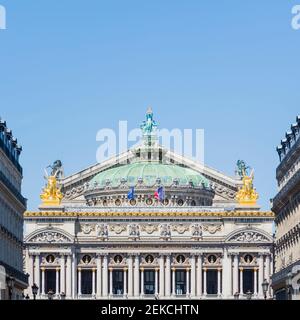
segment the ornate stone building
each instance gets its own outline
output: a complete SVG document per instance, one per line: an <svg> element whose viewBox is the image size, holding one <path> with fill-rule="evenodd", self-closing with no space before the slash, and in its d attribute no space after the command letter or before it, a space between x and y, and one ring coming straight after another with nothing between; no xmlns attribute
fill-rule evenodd
<svg viewBox="0 0 300 320"><path fill-rule="evenodd" d="M27 288L28 278L23 272L23 215L26 209L26 201L21 194L22 173L22 169L19 163L19 157L22 150L13 136L11 130L8 129L5 122L0 119L0 299L22 299L23 289Z"/></svg>
<svg viewBox="0 0 300 320"><path fill-rule="evenodd" d="M54 166L42 195L43 204L38 211L25 213L26 270L30 275L30 285L36 284L39 288L38 298L46 300L49 290L58 299L65 296L69 299L173 299L180 298L203 299L233 299L236 293L243 300L250 291L254 299L263 298L262 284L265 278L269 281L273 271L272 249L273 245L272 226L274 215L270 212L262 212L256 204L258 196L253 186L253 173L249 174L244 162L239 162L239 175L231 178L215 170L179 156L159 145L157 141L156 124L150 109L142 126L143 140L140 146L115 158L88 168L71 176L63 178L60 164Z"/></svg>
<svg viewBox="0 0 300 320"><path fill-rule="evenodd" d="M276 225L277 229L276 234L276 273L273 278L273 285L277 299L300 299L299 289L295 288L300 286L300 218L300 126L300 116L297 116L296 123L291 126L291 130L286 133L286 137L282 140L280 145L277 149L279 155L280 163L277 169L277 178L279 189L278 193L273 200L273 210L276 215ZM295 284L292 283L296 280Z"/></svg>

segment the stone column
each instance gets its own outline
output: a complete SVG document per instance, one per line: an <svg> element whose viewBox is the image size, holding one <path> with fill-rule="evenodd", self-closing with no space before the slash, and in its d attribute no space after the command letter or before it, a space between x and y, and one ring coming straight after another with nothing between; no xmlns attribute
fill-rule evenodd
<svg viewBox="0 0 300 320"><path fill-rule="evenodd" d="M203 295L206 296L207 296L207 268L205 268L203 269L204 273L203 288Z"/></svg>
<svg viewBox="0 0 300 320"><path fill-rule="evenodd" d="M160 293L159 293L161 298L165 296L165 266L164 257L163 254L160 258L160 289Z"/></svg>
<svg viewBox="0 0 300 320"><path fill-rule="evenodd" d="M270 282L270 275L271 261L269 253L266 257L266 263L265 274L265 278L268 282L269 284Z"/></svg>
<svg viewBox="0 0 300 320"><path fill-rule="evenodd" d="M237 254L235 254L234 257L233 275L233 295L237 294L235 293L239 293L241 294L239 287L239 255Z"/></svg>
<svg viewBox="0 0 300 320"><path fill-rule="evenodd" d="M270 254L270 277L274 274L274 267L273 262L274 264L273 258L272 254L271 256ZM270 284L270 288L269 291L270 297L274 296L274 294L272 286ZM271 283L271 279L270 278L270 283Z"/></svg>
<svg viewBox="0 0 300 320"><path fill-rule="evenodd" d="M81 268L78 268L78 298L80 298L82 294L81 285L82 281L81 280Z"/></svg>
<svg viewBox="0 0 300 320"><path fill-rule="evenodd" d="M133 286L134 279L133 278L133 259L132 255L130 255L128 261L128 295L131 299L134 295Z"/></svg>
<svg viewBox="0 0 300 320"><path fill-rule="evenodd" d="M97 258L97 290L97 299L100 299L102 295L102 259L101 255L98 255Z"/></svg>
<svg viewBox="0 0 300 320"><path fill-rule="evenodd" d="M240 268L240 295L244 295L243 284L243 273L244 269L242 268Z"/></svg>
<svg viewBox="0 0 300 320"><path fill-rule="evenodd" d="M155 294L157 297L159 293L159 289L158 276L159 269L157 267L155 270Z"/></svg>
<svg viewBox="0 0 300 320"><path fill-rule="evenodd" d="M191 297L194 298L196 297L196 257L193 255L191 259Z"/></svg>
<svg viewBox="0 0 300 320"><path fill-rule="evenodd" d="M108 256L106 255L104 255L103 262L103 297L106 298L108 297L108 266Z"/></svg>
<svg viewBox="0 0 300 320"><path fill-rule="evenodd" d="M31 289L34 283L34 260L33 255L29 254L29 255L28 272L30 276L29 279L29 290ZM30 293L31 294L32 294L31 290ZM40 290L39 293L41 292Z"/></svg>
<svg viewBox="0 0 300 320"><path fill-rule="evenodd" d="M40 293L43 297L45 294L45 268L41 268L42 274L42 284L41 286Z"/></svg>
<svg viewBox="0 0 300 320"><path fill-rule="evenodd" d="M259 298L263 298L263 291L262 284L264 280L264 255L261 254L259 257L259 275L258 288L258 292Z"/></svg>
<svg viewBox="0 0 300 320"><path fill-rule="evenodd" d="M124 268L124 295L126 298L127 294L127 273L128 269L126 268Z"/></svg>
<svg viewBox="0 0 300 320"><path fill-rule="evenodd" d="M96 293L95 283L96 281L96 270L94 267L92 270L92 296L95 297Z"/></svg>
<svg viewBox="0 0 300 320"><path fill-rule="evenodd" d="M221 275L222 269L218 269L218 296L220 297L222 293L221 290Z"/></svg>
<svg viewBox="0 0 300 320"><path fill-rule="evenodd" d="M72 257L73 256L69 255L67 257L67 280L66 291L66 295L67 299L71 299L72 297Z"/></svg>
<svg viewBox="0 0 300 320"><path fill-rule="evenodd" d="M65 278L66 269L65 262L65 255L62 255L61 258L61 265L60 282L60 293L62 293L66 294L66 290L65 283L66 283Z"/></svg>
<svg viewBox="0 0 300 320"><path fill-rule="evenodd" d="M221 294L223 294L224 299L227 299L231 297L235 293L232 293L232 258L230 253L229 255L226 248L224 251L222 271L222 289Z"/></svg>
<svg viewBox="0 0 300 320"><path fill-rule="evenodd" d="M39 288L40 286L40 256L37 254L35 257L35 267L34 272L35 270L34 275L34 282Z"/></svg>
<svg viewBox="0 0 300 320"><path fill-rule="evenodd" d="M188 298L190 295L190 270L188 267L186 270L186 294Z"/></svg>
<svg viewBox="0 0 300 320"><path fill-rule="evenodd" d="M253 272L254 272L254 296L257 296L258 291L257 290L257 268L255 268Z"/></svg>
<svg viewBox="0 0 300 320"><path fill-rule="evenodd" d="M110 291L110 296L113 296L113 270L111 267L109 270L109 278L110 284L109 288L110 286L109 293Z"/></svg>
<svg viewBox="0 0 300 320"><path fill-rule="evenodd" d="M77 285L78 281L77 276L77 261L76 254L74 251L72 254L72 294L73 300L77 298L75 297L78 296L77 289Z"/></svg>
<svg viewBox="0 0 300 320"><path fill-rule="evenodd" d="M200 254L198 258L197 276L197 296L200 298L202 295L202 264L203 263L202 258L202 254Z"/></svg>
<svg viewBox="0 0 300 320"><path fill-rule="evenodd" d="M137 298L139 298L140 294L140 266L139 255L136 255L135 258L134 276L134 296Z"/></svg>
<svg viewBox="0 0 300 320"><path fill-rule="evenodd" d="M60 268L56 268L56 289L55 287L56 296L59 296L60 292L59 284L59 280Z"/></svg>
<svg viewBox="0 0 300 320"><path fill-rule="evenodd" d="M141 297L145 296L144 295L144 268L141 268Z"/></svg>
<svg viewBox="0 0 300 320"><path fill-rule="evenodd" d="M176 269L174 268L172 268L172 296L176 296Z"/></svg>
<svg viewBox="0 0 300 320"><path fill-rule="evenodd" d="M170 255L167 255L166 260L165 280L165 293L166 297L170 297L171 295L171 259Z"/></svg>

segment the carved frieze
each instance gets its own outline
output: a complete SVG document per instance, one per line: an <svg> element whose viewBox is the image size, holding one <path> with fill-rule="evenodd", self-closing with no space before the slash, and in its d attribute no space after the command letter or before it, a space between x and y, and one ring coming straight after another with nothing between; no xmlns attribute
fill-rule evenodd
<svg viewBox="0 0 300 320"><path fill-rule="evenodd" d="M94 227L90 224L86 223L86 224L81 225L81 230L84 234L89 235L94 229Z"/></svg>
<svg viewBox="0 0 300 320"><path fill-rule="evenodd" d="M120 234L126 231L127 230L127 226L125 225L117 224L113 224L115 225L110 226L110 231L117 233L115 234Z"/></svg>
<svg viewBox="0 0 300 320"><path fill-rule="evenodd" d="M221 231L222 229L222 225L220 224L207 224L203 225L203 231L207 232L213 235L213 234L217 234L216 233Z"/></svg>
<svg viewBox="0 0 300 320"><path fill-rule="evenodd" d="M150 224L143 224L145 225L141 225L141 231L144 232L145 232L150 235L159 230L159 226L158 225Z"/></svg>
<svg viewBox="0 0 300 320"><path fill-rule="evenodd" d="M184 234L185 232L189 231L189 226L187 225L181 224L177 224L179 225L173 225L172 227L172 231L176 232L180 234Z"/></svg>

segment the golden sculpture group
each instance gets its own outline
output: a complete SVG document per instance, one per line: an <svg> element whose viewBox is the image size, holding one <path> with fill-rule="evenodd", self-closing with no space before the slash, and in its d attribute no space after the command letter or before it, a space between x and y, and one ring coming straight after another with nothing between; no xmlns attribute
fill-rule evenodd
<svg viewBox="0 0 300 320"><path fill-rule="evenodd" d="M243 173L243 179L242 177L243 184L242 188L239 190L236 197L239 204L242 205L256 205L258 200L259 196L255 189L253 184L254 176L254 172L252 171L250 175L250 176L246 174L246 170Z"/></svg>
<svg viewBox="0 0 300 320"><path fill-rule="evenodd" d="M43 192L40 197L41 197L43 207L44 206L53 206L60 205L63 198L63 196L60 190L57 185L57 180L55 176L49 176L47 179L47 185L44 189Z"/></svg>

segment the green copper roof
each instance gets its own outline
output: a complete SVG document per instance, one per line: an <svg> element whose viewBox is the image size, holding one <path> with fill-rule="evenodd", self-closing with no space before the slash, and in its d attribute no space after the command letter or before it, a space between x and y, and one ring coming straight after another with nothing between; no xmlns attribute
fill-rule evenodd
<svg viewBox="0 0 300 320"><path fill-rule="evenodd" d="M90 183L92 187L96 182L99 187L104 187L109 179L112 187L118 187L122 181L126 181L129 186L137 186L139 179L143 179L144 185L151 187L157 183L157 179L160 179L163 186L167 187L172 185L176 178L179 186L185 186L192 182L195 187L203 185L207 188L209 187L209 181L199 173L191 169L182 167L177 165L165 164L150 162L139 162L120 166L102 172L95 176Z"/></svg>

